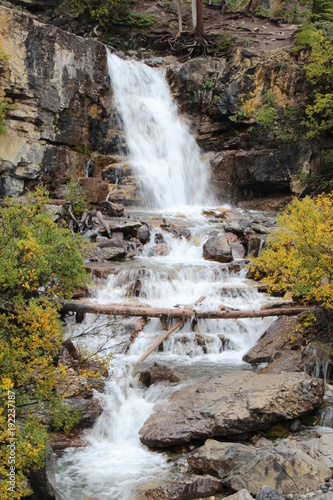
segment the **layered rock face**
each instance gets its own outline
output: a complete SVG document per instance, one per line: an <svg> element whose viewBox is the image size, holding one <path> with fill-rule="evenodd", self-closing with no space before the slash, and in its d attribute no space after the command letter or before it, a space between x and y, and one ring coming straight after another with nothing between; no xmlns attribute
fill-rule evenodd
<svg viewBox="0 0 333 500"><path fill-rule="evenodd" d="M117 173L118 157L114 154L124 148L122 132L117 123L117 117L113 104L113 98L107 74L105 47L101 43L69 34L49 25L43 25L24 13L0 6L0 42L9 59L0 68L0 96L12 99L13 109L7 119L7 134L0 137L0 194L18 195L36 183L43 182L57 195L57 188L67 181L72 169L76 169L76 175L84 178L87 160L92 160L94 167L94 177L106 179L111 186L119 179L111 179L114 170L119 177L124 177L120 194L121 201L128 196L130 202L131 195L126 195L126 182L131 173L124 167L124 175ZM135 194L135 184L130 193ZM119 197L115 194L114 198L117 202ZM133 179L128 182L133 185Z"/></svg>

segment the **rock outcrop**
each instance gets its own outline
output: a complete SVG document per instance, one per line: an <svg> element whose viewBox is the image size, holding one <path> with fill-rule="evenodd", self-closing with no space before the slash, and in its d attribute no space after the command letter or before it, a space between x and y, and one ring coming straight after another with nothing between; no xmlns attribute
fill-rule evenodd
<svg viewBox="0 0 333 500"><path fill-rule="evenodd" d="M212 377L182 388L170 396L166 402L156 406L154 413L147 420L140 431L140 438L143 444L153 448L161 448L211 437L234 436L259 430L269 426L274 423L302 415L317 407L323 401L324 383L319 379L313 379L304 373L260 374L243 371L226 374L222 377Z"/></svg>
<svg viewBox="0 0 333 500"><path fill-rule="evenodd" d="M333 456L333 437L328 433L324 433L314 439L307 435L293 439L288 438L272 442L262 437L255 445L219 442L210 439L188 458L188 463L196 473L207 474L219 477L225 487L238 491L245 487L252 494L256 495L263 485L276 489L279 494L293 494L302 493L320 488L331 475L332 460L327 460L327 456Z"/></svg>

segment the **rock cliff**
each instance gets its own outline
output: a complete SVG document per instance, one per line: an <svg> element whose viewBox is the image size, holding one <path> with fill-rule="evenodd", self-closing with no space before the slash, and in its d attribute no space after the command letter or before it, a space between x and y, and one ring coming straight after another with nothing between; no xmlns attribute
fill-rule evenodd
<svg viewBox="0 0 333 500"><path fill-rule="evenodd" d="M0 63L0 96L12 99L13 107L7 118L7 135L0 136L0 195L19 195L41 181L50 188L53 195L60 196L73 168L80 177L84 177L87 161L92 160L94 178L108 182L113 201L128 205L141 203L135 178L126 157L126 143L114 105L112 92L107 74L105 46L97 41L79 37L38 21L30 14L0 6L0 43L8 57L7 61ZM276 131L263 127L257 127L251 118L242 116L244 104L258 106L268 92L273 92L278 104L284 107L297 106L302 100L306 91L302 63L284 50L250 50L244 47L232 51L231 55L218 58L197 58L181 63L169 57L157 62L166 66L169 83L183 113L189 117L200 145L211 161L214 183L221 197L237 200L277 193L289 193L297 188L297 177L300 172L315 171L320 159L320 146L309 141L280 139Z"/></svg>

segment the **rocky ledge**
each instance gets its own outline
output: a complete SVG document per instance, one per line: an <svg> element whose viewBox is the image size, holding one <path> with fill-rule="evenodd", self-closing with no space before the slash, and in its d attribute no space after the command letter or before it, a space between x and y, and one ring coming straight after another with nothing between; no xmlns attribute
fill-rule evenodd
<svg viewBox="0 0 333 500"><path fill-rule="evenodd" d="M153 448L163 448L211 437L235 436L264 429L277 422L298 417L312 410L322 403L324 392L324 382L319 379L313 379L305 373L260 374L244 371L228 373L222 377L213 377L202 380L192 385L185 386L170 396L167 401L160 405L156 405L154 413L147 419L140 432L140 438L143 444Z"/></svg>

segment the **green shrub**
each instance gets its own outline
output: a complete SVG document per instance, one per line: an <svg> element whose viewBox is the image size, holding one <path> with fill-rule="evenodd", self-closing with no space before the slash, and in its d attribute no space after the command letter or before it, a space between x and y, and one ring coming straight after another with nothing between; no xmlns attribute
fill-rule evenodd
<svg viewBox="0 0 333 500"><path fill-rule="evenodd" d="M75 422L75 415L70 415L56 389L61 376L55 360L63 341L59 311L61 299L70 298L73 290L85 283L86 279L81 248L81 240L73 235L68 229L58 227L53 220L51 214L45 210L46 194L41 188L29 197L29 203L21 203L14 199L7 199L5 208L0 209L0 401L0 436L2 444L0 451L0 495L3 500L19 499L30 494L27 479L29 472L43 466L47 455L48 425L51 420L56 421L58 426L67 422ZM14 491L8 490L9 443L15 443L16 456L15 471L16 487ZM14 428L9 428L7 408L15 408L16 423Z"/></svg>

